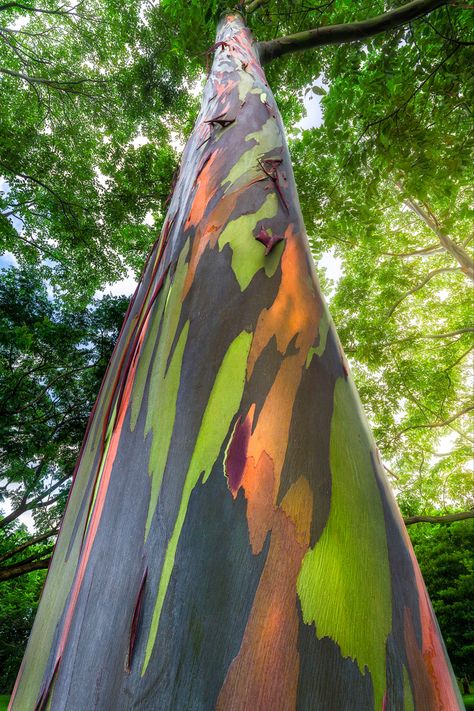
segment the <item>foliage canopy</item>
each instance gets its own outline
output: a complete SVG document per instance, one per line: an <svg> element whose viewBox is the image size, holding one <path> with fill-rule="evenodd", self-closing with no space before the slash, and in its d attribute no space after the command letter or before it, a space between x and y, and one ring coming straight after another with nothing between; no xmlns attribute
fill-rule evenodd
<svg viewBox="0 0 474 711"><path fill-rule="evenodd" d="M37 535L50 537L57 531L86 424L111 354L128 300L122 297L105 297L92 303L88 308L72 310L61 302L51 300L40 276L32 267L21 269L11 268L0 272L0 504L8 502L10 510L0 521L0 529L10 534L10 551L16 550L16 523L21 515L30 512ZM12 558L6 566L28 559L32 550L23 550L21 556ZM0 561L0 581L2 577L2 565Z"/></svg>

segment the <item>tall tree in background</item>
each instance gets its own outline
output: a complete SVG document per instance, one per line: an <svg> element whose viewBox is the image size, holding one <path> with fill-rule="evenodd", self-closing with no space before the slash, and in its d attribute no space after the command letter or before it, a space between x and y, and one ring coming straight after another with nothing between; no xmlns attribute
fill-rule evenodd
<svg viewBox="0 0 474 711"><path fill-rule="evenodd" d="M437 618L442 629L445 641L450 650L450 657L459 679L463 680L464 693L469 693L468 688L473 676L474 662L474 646L473 642L474 616L474 521L454 522L449 525L421 525L414 528L411 533L416 555L419 561L423 576L429 590L433 590L432 601Z"/></svg>
<svg viewBox="0 0 474 711"><path fill-rule="evenodd" d="M72 310L59 300L51 299L37 269L30 267L21 269L12 268L0 271L0 578L0 583L32 571L47 568L63 511L86 423L113 349L127 305L125 297L105 297L95 300L88 308ZM18 523L28 513L34 525L34 533L19 529Z"/></svg>
<svg viewBox="0 0 474 711"><path fill-rule="evenodd" d="M195 128L186 148L161 238L152 251L127 316L90 422L46 586L11 705L11 709L157 708L236 709L458 709L462 706L421 576L365 422L344 356L314 276L281 120L260 63L283 53L331 42L361 39L421 16L443 3L418 0L379 18L357 24L320 30L256 45L240 14L228 14L219 26L214 61ZM264 3L248 2L249 11Z"/></svg>
<svg viewBox="0 0 474 711"><path fill-rule="evenodd" d="M0 273L0 694L11 693L31 629L67 497L73 471L88 418L119 332L128 303L127 298L105 296L83 309L72 309L49 294L35 267L3 269ZM23 524L27 515L28 527Z"/></svg>

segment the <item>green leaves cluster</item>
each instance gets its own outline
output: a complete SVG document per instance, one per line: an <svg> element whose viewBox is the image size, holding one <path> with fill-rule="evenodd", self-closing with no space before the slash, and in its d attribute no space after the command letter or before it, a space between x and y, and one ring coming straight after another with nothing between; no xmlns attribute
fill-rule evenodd
<svg viewBox="0 0 474 711"><path fill-rule="evenodd" d="M410 535L431 599L455 673L460 678L466 677L472 679L474 664L474 521L465 521L444 526L422 525L410 528Z"/></svg>
<svg viewBox="0 0 474 711"><path fill-rule="evenodd" d="M472 100L474 81L470 57L473 34L470 10L449 5L411 24L363 43L327 47L280 59L266 69L290 132L303 113L302 98L308 90L323 98L324 124L294 139L291 149L304 213L316 259L329 252L342 260L343 276L332 293L331 308L387 466L398 493L417 495L426 510L471 506L469 427L472 403L467 375L472 359L471 289L465 272L471 258L472 216ZM173 144L187 135L197 110L197 90L213 51L216 23L229 4L219 0L171 2L143 6L135 0L118 5L112 0L93 0L65 6L46 0L38 6L10 3L0 8L0 89L4 108L0 117L0 173L7 182L0 200L0 244L31 269L34 264L57 292L82 309L96 289L132 268L137 273L163 216L177 156ZM346 0L334 0L323 4L269 0L247 18L259 40L325 25L364 19L387 9L376 0L361 8ZM15 424L15 441L5 440L9 452L24 451L24 461L9 462L10 472L21 481L29 464L28 440L46 435ZM28 351L30 332L17 329L15 348ZM79 395L72 379L70 401Z"/></svg>
<svg viewBox="0 0 474 711"><path fill-rule="evenodd" d="M31 512L37 533L44 533L57 528L64 506L87 420L97 394L122 322L127 303L125 298L104 297L82 310L72 310L59 301L50 301L45 285L33 268L19 270L11 268L0 272L0 505L8 502L10 511L0 519L0 528L9 532L13 523L24 513Z"/></svg>
<svg viewBox="0 0 474 711"><path fill-rule="evenodd" d="M470 393L465 375L472 355L471 294L465 274L472 228L472 134L470 126L474 82L469 48L473 40L469 9L442 7L428 17L362 44L328 47L279 60L267 68L270 82L276 91L289 129L302 114L301 98L308 89L323 97L324 126L305 133L291 146L304 213L316 257L330 250L343 261L344 274L332 299L332 309L383 454L400 492L415 491L427 507L471 504L468 482ZM162 220L176 157L170 138L186 136L196 111L195 88L212 53L216 23L228 4L222 1L163 2L145 7L135 1L88 0L77 5L58 5L52 0L45 0L39 6L9 3L0 8L0 90L5 109L0 118L0 169L8 187L0 197L0 242L24 264L35 264L63 296L83 305L96 289L131 268L138 272L156 231L149 223ZM269 0L248 17L258 40L315 27L366 18L386 9L376 0L361 8L345 0L317 4ZM321 77L330 90L318 89ZM450 454L440 456L445 442Z"/></svg>
<svg viewBox="0 0 474 711"><path fill-rule="evenodd" d="M1 583L0 608L0 694L6 694L11 692L18 671L37 608L40 594L45 576L45 571L37 571L25 576ZM29 535L20 527L8 536L0 529L0 559L10 551L12 547L21 545Z"/></svg>
<svg viewBox="0 0 474 711"><path fill-rule="evenodd" d="M122 3L94 0L68 6L48 0L37 5L9 3L0 8L0 93L2 100L0 131L0 249L12 252L22 264L37 264L56 290L84 305L98 288L123 276L129 268L139 272L145 255L156 234L153 219L159 227L177 158L169 139L173 126L182 125L179 114L187 114L194 105L184 85L184 65L171 55L169 38L163 35L161 47L150 37L151 28L140 18L141 4L132 0Z"/></svg>
<svg viewBox="0 0 474 711"><path fill-rule="evenodd" d="M33 537L17 521L23 512L31 511L38 536L55 532L87 419L123 315L125 301L106 298L86 306L96 291L131 270L138 274L166 211L166 200L178 159L176 147L190 132L198 107L198 90L212 56L216 25L222 12L233 8L224 0L163 0L158 4L126 0L86 0L70 6L44 0L38 5L6 3L0 10L0 250L14 253L22 268L3 272L0 278L0 496L14 513L0 521L0 570L30 558L32 563L46 559L53 535L14 553ZM469 380L473 349L472 288L468 275L472 251L472 169L473 27L470 9L455 3L409 25L359 44L329 47L283 58L265 68L292 140L291 148L303 211L316 261L329 253L340 260L344 276L337 282L323 272L322 281L329 288L331 310L393 484L402 504L424 513L472 507L472 385ZM423 527L415 543L455 664L464 669L466 643L459 631L446 632L466 590L467 558L444 559L448 546L465 552L467 535L452 526L445 529ZM388 9L378 0L359 5L346 0L310 3L303 0L269 0L247 18L259 41L319 26L364 19ZM36 571L1 585L0 640L9 640L6 627L12 623L17 640L25 640L43 573ZM294 124L303 116L303 98L308 91L323 105L324 125L298 135ZM0 683L7 689L14 671L7 669ZM452 572L451 583L440 574L444 564ZM45 277L61 301L46 292Z"/></svg>
<svg viewBox="0 0 474 711"><path fill-rule="evenodd" d="M340 260L344 275L333 289L330 307L395 490L418 496L426 512L472 507L472 360L474 329L472 318L472 215L472 115L474 80L472 57L473 29L471 11L453 6L442 8L408 26L359 44L317 50L320 77L329 88L322 102L324 121L323 126L305 132L291 146L303 210L316 260L328 252Z"/></svg>

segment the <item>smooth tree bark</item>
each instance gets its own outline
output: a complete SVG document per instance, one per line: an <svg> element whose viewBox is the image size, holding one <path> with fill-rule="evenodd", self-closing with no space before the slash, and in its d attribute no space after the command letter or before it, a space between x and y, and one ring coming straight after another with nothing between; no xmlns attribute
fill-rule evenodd
<svg viewBox="0 0 474 711"><path fill-rule="evenodd" d="M369 433L343 352L318 286L301 215L282 123L243 17L233 13L220 22L213 63L194 132L188 142L163 231L152 251L134 296L91 419L46 585L10 707L15 711L153 710L286 711L334 710L453 711L463 707L413 551Z"/></svg>

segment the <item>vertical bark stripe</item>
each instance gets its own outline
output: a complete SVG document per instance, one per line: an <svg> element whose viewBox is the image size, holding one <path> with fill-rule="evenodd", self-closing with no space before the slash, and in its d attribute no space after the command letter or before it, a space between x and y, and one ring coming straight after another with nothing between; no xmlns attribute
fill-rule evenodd
<svg viewBox="0 0 474 711"><path fill-rule="evenodd" d="M330 458L332 478L332 499L329 519L321 537L314 548L307 553L298 580L298 590L305 623L315 623L317 637L330 637L339 645L342 655L356 660L362 673L367 669L372 677L375 694L375 709L381 709L386 686L386 640L392 625L392 607L389 562L382 505L370 457L371 442L351 386L343 377L336 384L331 432Z"/></svg>
<svg viewBox="0 0 474 711"><path fill-rule="evenodd" d="M162 608L173 569L177 546L192 491L202 475L204 483L210 474L221 449L232 420L240 404L245 380L247 358L250 347L252 335L244 331L234 339L225 356L219 370L203 417L183 489L181 501L173 532L167 547L156 601L153 613L142 671L142 677L145 673L150 659L158 629Z"/></svg>

